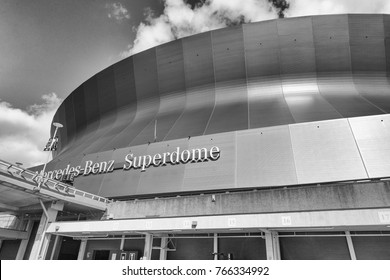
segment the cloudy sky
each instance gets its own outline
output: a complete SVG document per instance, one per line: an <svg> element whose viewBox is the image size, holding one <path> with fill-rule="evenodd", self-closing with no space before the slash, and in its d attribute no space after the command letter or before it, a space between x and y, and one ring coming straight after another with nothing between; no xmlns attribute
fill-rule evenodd
<svg viewBox="0 0 390 280"><path fill-rule="evenodd" d="M390 13L390 0L190 0L0 0L0 159L12 162L22 162L26 168L47 161L47 153L42 150L48 138L52 116L64 98L81 83L102 69L128 56L159 44L193 34L245 22L259 21L283 16L288 17L307 15L345 13Z"/></svg>

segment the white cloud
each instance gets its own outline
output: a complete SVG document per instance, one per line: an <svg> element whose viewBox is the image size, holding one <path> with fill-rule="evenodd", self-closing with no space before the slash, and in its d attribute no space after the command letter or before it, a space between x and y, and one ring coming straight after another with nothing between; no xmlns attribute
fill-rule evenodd
<svg viewBox="0 0 390 280"><path fill-rule="evenodd" d="M244 23L277 18L280 7L286 4L283 0L247 0L243 1L231 0L206 0L204 4L201 4L192 8L183 0L164 0L165 7L163 13L157 17L148 9L145 20L135 29L136 33L136 37L133 43L129 45L125 51L120 54L122 58L129 56L147 49L175 39L211 30L225 27L237 23ZM285 10L281 8L286 17L291 17L309 15L331 14L342 13L390 13L390 0L286 0L290 7Z"/></svg>
<svg viewBox="0 0 390 280"><path fill-rule="evenodd" d="M108 16L109 18L117 20L119 22L124 21L122 20L130 19L130 15L128 11L120 2L115 2L117 3L106 4L106 9L108 9Z"/></svg>
<svg viewBox="0 0 390 280"><path fill-rule="evenodd" d="M312 15L329 14L352 13L390 13L390 0L289 0L290 6L286 13L287 17L297 16Z"/></svg>
<svg viewBox="0 0 390 280"><path fill-rule="evenodd" d="M199 33L224 27L238 23L271 19L277 17L277 11L268 0L247 0L243 1L231 0L207 0L203 5L197 6L192 9L190 5L186 4L184 0L165 0L165 7L162 15L157 17L149 10L146 11L146 19L136 29L136 38L132 44L128 46L128 49L121 54L123 58L163 43L179 38Z"/></svg>
<svg viewBox="0 0 390 280"><path fill-rule="evenodd" d="M8 161L12 163L17 162L22 162L24 167L28 167L44 163L47 159L49 153L42 151L49 137L51 123L55 112L62 101L55 93L42 95L43 103L30 106L25 110L14 108L10 103L0 100L0 159Z"/></svg>

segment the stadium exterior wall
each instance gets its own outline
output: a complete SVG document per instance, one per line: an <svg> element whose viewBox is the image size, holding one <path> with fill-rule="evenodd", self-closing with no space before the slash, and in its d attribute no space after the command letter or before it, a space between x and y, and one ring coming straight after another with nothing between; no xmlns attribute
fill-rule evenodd
<svg viewBox="0 0 390 280"><path fill-rule="evenodd" d="M47 168L47 174L59 178L68 173L78 174L74 178L74 187L95 194L115 199L100 216L83 213L86 220L77 220L81 212L56 217L59 208L48 207L56 219L47 224L43 214L29 245L30 258L117 259L121 257L155 259L217 259L221 258L254 259L390 259L390 145L390 15L331 15L271 20L212 31L177 40L136 54L105 69L85 82L67 97L52 120L65 126L59 130L59 146ZM11 256L13 252L1 249L0 256ZM14 248L17 243L6 242L3 248Z"/></svg>

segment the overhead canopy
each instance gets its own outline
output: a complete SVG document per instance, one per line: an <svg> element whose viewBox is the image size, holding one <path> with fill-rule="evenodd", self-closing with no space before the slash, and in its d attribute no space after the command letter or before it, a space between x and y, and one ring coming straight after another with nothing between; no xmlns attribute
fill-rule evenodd
<svg viewBox="0 0 390 280"><path fill-rule="evenodd" d="M105 198L76 189L71 186L56 180L50 179L43 179L39 174L4 161L0 160L0 211L22 212L34 208L34 206L39 204L39 199L43 202L60 201L64 202L66 210L77 211L98 210L105 211L108 205L111 201Z"/></svg>

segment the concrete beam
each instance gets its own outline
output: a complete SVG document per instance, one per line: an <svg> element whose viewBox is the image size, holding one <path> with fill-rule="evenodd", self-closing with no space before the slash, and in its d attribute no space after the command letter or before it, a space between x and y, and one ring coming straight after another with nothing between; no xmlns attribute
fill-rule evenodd
<svg viewBox="0 0 390 280"><path fill-rule="evenodd" d="M204 230L215 232L219 230L236 229L262 229L277 230L281 229L294 230L316 228L318 231L322 227L330 228L341 227L345 228L358 227L372 228L374 226L383 230L388 229L386 226L390 223L386 220L381 219L384 213L390 213L390 208L384 209L376 209L331 211L281 213L259 214L233 215L207 216L143 219L92 221L58 222L50 224L47 232L54 234L65 235L82 236L82 232L88 232L92 234L112 233L119 234L123 234L123 232L132 232L136 233L143 232L149 233L153 232L178 230L184 232L192 232L191 221L197 221L197 225L196 229L199 231Z"/></svg>
<svg viewBox="0 0 390 280"><path fill-rule="evenodd" d="M188 216L217 215L259 213L293 212L339 210L346 210L376 208L387 208L390 204L390 181L375 181L377 182L353 183L342 183L318 186L316 185L294 187L266 189L259 189L256 191L248 191L225 193L198 195L152 199L142 199L135 201L119 201L109 205L107 214L113 214L116 219L143 218L146 216L163 217Z"/></svg>
<svg viewBox="0 0 390 280"><path fill-rule="evenodd" d="M0 209L3 209L7 211L19 211L20 209L21 208L9 205L2 203L0 203Z"/></svg>
<svg viewBox="0 0 390 280"><path fill-rule="evenodd" d="M25 231L21 231L8 229L0 228L0 239L20 239L24 240L28 239L28 233Z"/></svg>

